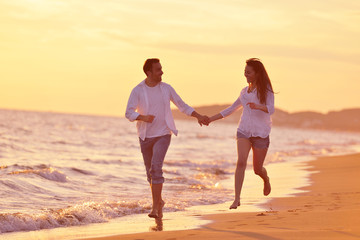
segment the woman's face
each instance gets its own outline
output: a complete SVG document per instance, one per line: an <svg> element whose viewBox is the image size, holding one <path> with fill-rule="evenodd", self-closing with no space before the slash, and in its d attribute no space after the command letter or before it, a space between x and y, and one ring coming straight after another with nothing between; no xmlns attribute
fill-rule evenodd
<svg viewBox="0 0 360 240"><path fill-rule="evenodd" d="M256 73L251 66L246 65L244 72L244 76L246 77L248 83L255 83L256 81Z"/></svg>

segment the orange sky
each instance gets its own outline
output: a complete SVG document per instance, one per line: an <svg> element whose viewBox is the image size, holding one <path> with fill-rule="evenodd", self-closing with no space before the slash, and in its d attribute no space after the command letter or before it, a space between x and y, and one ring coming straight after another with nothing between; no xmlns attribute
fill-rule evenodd
<svg viewBox="0 0 360 240"><path fill-rule="evenodd" d="M275 1L191 0L148 1L144 0L86 0L0 0L0 108L114 115L123 117L130 90L145 77L141 67L147 57L160 57L164 72L163 80L171 84L182 98L191 106L232 103L246 84L243 74L245 59L258 56L264 62L276 92L275 101L276 107L292 112L306 110L325 112L345 108L360 107L360 0L327 0L315 1L305 0L300 3L284 0Z"/></svg>

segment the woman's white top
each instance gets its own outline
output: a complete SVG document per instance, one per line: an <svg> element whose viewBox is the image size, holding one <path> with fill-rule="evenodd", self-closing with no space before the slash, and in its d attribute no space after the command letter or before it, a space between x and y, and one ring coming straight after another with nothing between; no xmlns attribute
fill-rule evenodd
<svg viewBox="0 0 360 240"><path fill-rule="evenodd" d="M248 86L243 88L238 98L231 106L220 112L220 113L224 118L232 114L242 106L243 108L243 112L241 116L238 128L238 131L248 137L258 137L265 138L270 135L271 127L271 115L275 112L274 103L274 96L273 92L269 91L267 92L266 105L268 113L261 110L251 109L248 103L252 102L253 103L263 105L258 98L256 89L249 93L248 90Z"/></svg>

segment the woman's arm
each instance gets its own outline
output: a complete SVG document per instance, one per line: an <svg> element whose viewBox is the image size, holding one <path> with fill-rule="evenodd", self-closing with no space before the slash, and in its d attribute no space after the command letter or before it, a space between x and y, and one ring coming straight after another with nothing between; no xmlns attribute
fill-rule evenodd
<svg viewBox="0 0 360 240"><path fill-rule="evenodd" d="M210 117L209 122L210 123L217 120L224 118L230 115L239 109L242 105L240 98L240 96L233 104L224 110L217 114Z"/></svg>
<svg viewBox="0 0 360 240"><path fill-rule="evenodd" d="M221 119L224 117L219 113L210 117L209 122L210 123L217 120Z"/></svg>
<svg viewBox="0 0 360 240"><path fill-rule="evenodd" d="M260 110L266 113L273 114L275 110L274 107L274 96L273 92L269 91L268 92L266 101L266 105L256 104L252 102L247 103L250 107L252 109Z"/></svg>
<svg viewBox="0 0 360 240"><path fill-rule="evenodd" d="M266 113L269 113L267 106L265 105L256 104L252 102L250 102L246 104L249 105L251 109L261 110L262 111Z"/></svg>
<svg viewBox="0 0 360 240"><path fill-rule="evenodd" d="M272 91L268 91L266 103L266 106L270 115L274 113L275 112L274 99L274 93Z"/></svg>

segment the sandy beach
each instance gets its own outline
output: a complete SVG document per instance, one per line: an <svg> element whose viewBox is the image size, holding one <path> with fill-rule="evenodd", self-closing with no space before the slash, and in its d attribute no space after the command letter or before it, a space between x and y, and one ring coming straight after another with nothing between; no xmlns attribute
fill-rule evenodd
<svg viewBox="0 0 360 240"><path fill-rule="evenodd" d="M276 198L267 203L263 207L268 210L260 212L237 213L236 210L232 213L208 215L202 217L212 221L212 223L193 230L169 231L149 232L87 239L106 240L120 239L125 240L151 240L206 239L266 239L270 240L283 239L360 239L360 180L359 176L360 166L360 154L353 154L344 156L322 157L304 164L309 166L311 185L304 188L305 192L298 194L294 197Z"/></svg>

